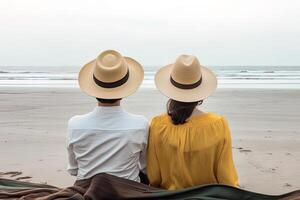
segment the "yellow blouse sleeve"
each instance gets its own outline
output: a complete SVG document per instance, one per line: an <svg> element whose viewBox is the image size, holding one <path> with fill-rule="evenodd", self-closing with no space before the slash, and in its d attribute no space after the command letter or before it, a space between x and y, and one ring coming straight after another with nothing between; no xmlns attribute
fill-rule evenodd
<svg viewBox="0 0 300 200"><path fill-rule="evenodd" d="M152 120L149 131L149 137L147 153L147 175L149 179L150 183L150 185L155 187L159 187L161 183L161 176L156 150L157 152L156 145L157 140L156 142L154 131L153 120Z"/></svg>
<svg viewBox="0 0 300 200"><path fill-rule="evenodd" d="M225 184L237 187L239 186L237 174L234 164L233 160L232 151L232 145L231 141L230 130L226 119L223 118L223 121L225 134L223 146L221 150L220 156L218 161L217 174L217 178L219 183Z"/></svg>

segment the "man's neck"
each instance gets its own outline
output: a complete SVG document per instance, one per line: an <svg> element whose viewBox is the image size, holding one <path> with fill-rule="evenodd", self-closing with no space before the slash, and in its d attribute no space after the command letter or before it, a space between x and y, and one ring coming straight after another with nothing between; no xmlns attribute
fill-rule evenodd
<svg viewBox="0 0 300 200"><path fill-rule="evenodd" d="M104 103L98 102L98 106L105 107L111 107L116 106L120 106L120 101L118 101L114 103Z"/></svg>

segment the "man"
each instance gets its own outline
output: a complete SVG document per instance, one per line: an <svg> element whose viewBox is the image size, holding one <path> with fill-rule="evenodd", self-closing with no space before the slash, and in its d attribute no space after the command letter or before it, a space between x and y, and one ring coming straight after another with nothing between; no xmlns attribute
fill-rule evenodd
<svg viewBox="0 0 300 200"><path fill-rule="evenodd" d="M144 156L147 144L148 132L148 122L145 117L128 113L120 105L121 100L135 92L143 81L144 72L142 66L132 58L124 57L118 52L112 50L108 50L103 52L94 60L88 63L81 69L78 79L81 90L91 96L96 98L98 102L97 107L91 112L84 115L75 116L70 119L68 125L67 146L69 159L68 172L79 180L88 179L99 173L105 173L140 182L139 171L145 169L145 165Z"/></svg>

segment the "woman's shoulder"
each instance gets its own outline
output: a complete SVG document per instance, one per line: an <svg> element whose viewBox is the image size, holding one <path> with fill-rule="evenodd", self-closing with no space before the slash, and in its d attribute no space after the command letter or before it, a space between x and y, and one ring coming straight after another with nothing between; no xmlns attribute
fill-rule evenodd
<svg viewBox="0 0 300 200"><path fill-rule="evenodd" d="M151 126L157 125L162 123L164 124L168 122L169 121L169 117L167 113L163 113L159 115L153 117L151 121Z"/></svg>
<svg viewBox="0 0 300 200"><path fill-rule="evenodd" d="M207 114L208 118L214 120L218 121L222 121L225 120L226 121L227 120L225 116L215 113L211 112L208 112Z"/></svg>
<svg viewBox="0 0 300 200"><path fill-rule="evenodd" d="M200 115L191 117L189 121L190 126L197 127L205 128L206 127L218 127L221 129L226 128L228 125L226 117L222 115L217 114L217 113L208 112Z"/></svg>
<svg viewBox="0 0 300 200"><path fill-rule="evenodd" d="M190 121L206 121L204 122L211 121L209 122L222 121L227 119L223 116L216 113L210 112L206 112L195 116L192 116L190 119Z"/></svg>

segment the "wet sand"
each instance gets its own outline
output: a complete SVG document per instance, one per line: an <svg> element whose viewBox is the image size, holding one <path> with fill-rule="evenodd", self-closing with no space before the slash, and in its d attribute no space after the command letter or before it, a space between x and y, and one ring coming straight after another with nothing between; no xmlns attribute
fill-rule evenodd
<svg viewBox="0 0 300 200"><path fill-rule="evenodd" d="M214 95L204 102L202 109L206 111L220 113L228 118L232 134L234 158L242 188L253 191L271 194L278 194L295 190L300 188L300 90L227 89L219 89ZM0 177L52 184L58 186L70 186L74 180L66 171L67 160L65 146L65 138L67 122L71 116L88 112L94 108L96 101L82 93L78 89L62 88L10 88L0 87ZM141 89L134 95L124 100L123 105L130 112L144 115L149 118L164 111L166 100L157 90Z"/></svg>

